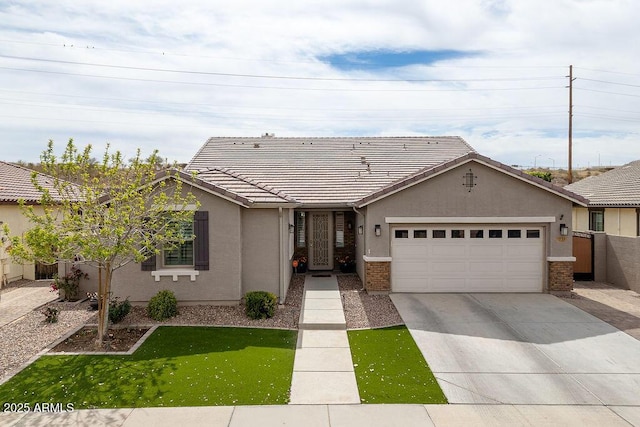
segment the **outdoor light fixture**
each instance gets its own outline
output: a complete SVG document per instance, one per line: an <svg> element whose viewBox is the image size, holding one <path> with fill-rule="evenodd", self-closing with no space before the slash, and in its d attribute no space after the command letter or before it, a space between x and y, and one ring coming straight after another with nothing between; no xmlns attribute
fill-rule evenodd
<svg viewBox="0 0 640 427"><path fill-rule="evenodd" d="M374 228L375 230L375 235L377 236L381 236L381 226L380 224L376 224Z"/></svg>
<svg viewBox="0 0 640 427"><path fill-rule="evenodd" d="M568 228L565 223L561 224L560 225L560 235L563 236L567 236L568 234Z"/></svg>
<svg viewBox="0 0 640 427"><path fill-rule="evenodd" d="M358 234L361 235L363 234L363 227L361 224L358 228Z"/></svg>
<svg viewBox="0 0 640 427"><path fill-rule="evenodd" d="M294 228L295 228L293 224L289 224L289 233L294 233Z"/></svg>

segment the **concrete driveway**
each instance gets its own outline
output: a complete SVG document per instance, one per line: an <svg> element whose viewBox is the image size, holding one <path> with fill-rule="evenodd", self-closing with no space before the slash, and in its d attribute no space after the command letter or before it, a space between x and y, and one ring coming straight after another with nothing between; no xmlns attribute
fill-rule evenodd
<svg viewBox="0 0 640 427"><path fill-rule="evenodd" d="M450 403L480 404L625 405L640 406L640 342L610 325L551 295L545 294L391 294L393 301L441 386Z"/></svg>

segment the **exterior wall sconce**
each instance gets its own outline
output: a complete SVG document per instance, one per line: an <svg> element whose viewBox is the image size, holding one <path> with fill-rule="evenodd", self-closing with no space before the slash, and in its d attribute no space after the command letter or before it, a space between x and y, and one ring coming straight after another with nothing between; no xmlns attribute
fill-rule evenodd
<svg viewBox="0 0 640 427"><path fill-rule="evenodd" d="M361 235L363 234L363 226L361 225L359 226L358 227L358 234Z"/></svg>
<svg viewBox="0 0 640 427"><path fill-rule="evenodd" d="M568 234L568 228L565 223L561 224L560 225L560 235L563 236L567 236Z"/></svg>
<svg viewBox="0 0 640 427"><path fill-rule="evenodd" d="M374 228L375 232L375 235L379 237L380 235L381 237L381 226L380 224L376 224Z"/></svg>
<svg viewBox="0 0 640 427"><path fill-rule="evenodd" d="M294 233L294 230L295 228L293 224L289 224L289 233Z"/></svg>

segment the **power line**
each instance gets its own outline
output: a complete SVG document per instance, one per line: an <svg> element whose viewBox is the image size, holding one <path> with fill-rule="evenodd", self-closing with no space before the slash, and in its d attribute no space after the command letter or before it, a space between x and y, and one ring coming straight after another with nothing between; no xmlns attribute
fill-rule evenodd
<svg viewBox="0 0 640 427"><path fill-rule="evenodd" d="M126 49L119 49L95 47L93 44L81 43L68 44L66 43L51 43L0 39L0 42L22 44L38 45L58 47L67 49L92 50L142 54L164 56L172 56L209 59L272 63L293 64L325 64L325 62L316 58L307 61L301 60L292 61L276 59L267 59L249 58L192 54L153 50L134 49L130 48ZM421 65L426 65L432 68L447 68L500 69L565 69L563 65L497 65L447 64L418 64ZM345 61L332 61L330 65L353 65L353 62ZM357 64L359 68L379 68L378 65Z"/></svg>
<svg viewBox="0 0 640 427"><path fill-rule="evenodd" d="M310 111L377 112L393 111L398 112L429 111L435 111L502 110L543 109L549 109L564 108L564 105L513 106L511 105L503 107L462 107L414 108L309 108L297 106L293 107L287 107L279 105L258 106L254 105L236 105L186 102L166 101L154 101L142 99L124 98L99 97L80 95L62 94L42 92L22 91L0 88L0 92L4 92L35 95L40 96L49 96L71 98L90 99L104 101L110 101L153 104L162 105L175 105L204 106L214 108L238 108L279 110ZM5 98L5 100L14 100Z"/></svg>
<svg viewBox="0 0 640 427"><path fill-rule="evenodd" d="M581 67L574 67L577 69L604 73L615 74L626 75L631 76L640 77L640 74L623 72L606 70Z"/></svg>
<svg viewBox="0 0 640 427"><path fill-rule="evenodd" d="M521 90L531 90L554 89L563 88L560 86L532 87L502 88L475 88L453 89L419 89L415 88L409 89L358 89L336 88L314 88L273 86L243 85L217 83L195 82L177 81L154 79L148 79L127 77L107 76L46 70L39 70L9 67L0 67L0 69L51 74L98 78L118 80L135 81L157 83L163 83L200 86L231 87L238 88L261 89L291 90L312 91L345 92L422 92L475 91L498 91Z"/></svg>
<svg viewBox="0 0 640 427"><path fill-rule="evenodd" d="M79 65L118 69L172 73L215 76L249 78L270 79L293 80L318 81L379 82L432 82L436 83L445 82L455 82L459 83L470 82L492 82L515 81L535 81L561 79L560 76L531 77L501 78L451 79L384 79L362 78L336 78L314 77L292 76L265 75L253 74L227 73L155 68L147 67L139 67L105 64L58 60L39 58L11 56L9 55L0 55L0 58L14 59L18 60L65 64L70 65Z"/></svg>
<svg viewBox="0 0 640 427"><path fill-rule="evenodd" d="M616 95L631 97L639 97L640 99L640 95L629 94L625 93L620 93L593 89L579 88L575 88L576 90L600 93Z"/></svg>
<svg viewBox="0 0 640 427"><path fill-rule="evenodd" d="M629 84L625 83L607 81L603 80L592 79L586 78L581 77L580 80L587 81L589 81L603 83L615 85L627 86L632 87L639 87L640 89L640 85Z"/></svg>

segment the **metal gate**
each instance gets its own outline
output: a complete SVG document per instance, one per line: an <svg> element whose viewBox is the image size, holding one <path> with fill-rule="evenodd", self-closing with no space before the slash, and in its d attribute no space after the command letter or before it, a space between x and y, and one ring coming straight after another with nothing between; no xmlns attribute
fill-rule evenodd
<svg viewBox="0 0 640 427"><path fill-rule="evenodd" d="M38 262L35 266L35 280L49 279L53 279L58 272L58 264L43 264Z"/></svg>
<svg viewBox="0 0 640 427"><path fill-rule="evenodd" d="M594 242L593 235L589 233L577 232L573 232L573 255L576 259L574 266L574 280L581 280L594 281L594 272L593 268L594 262L593 250L594 246Z"/></svg>

